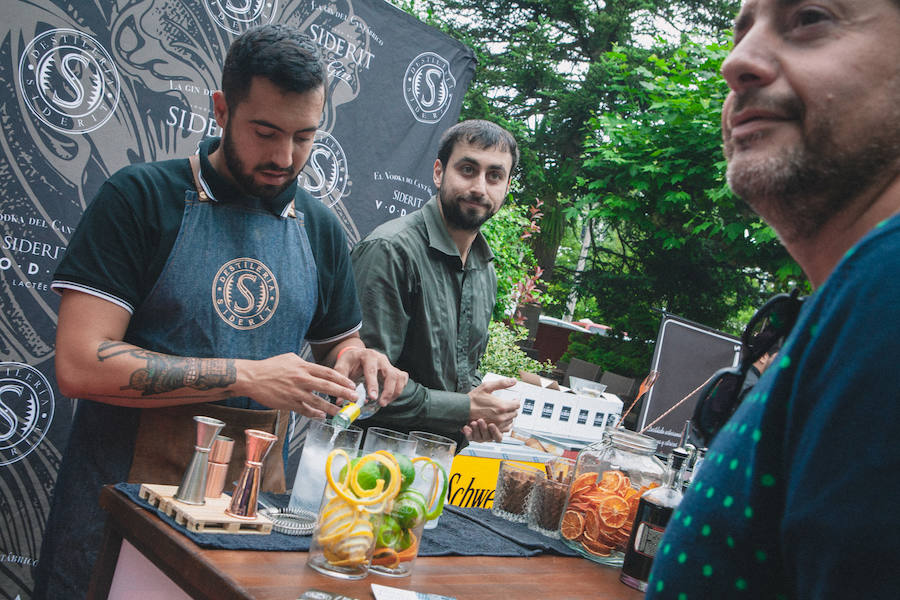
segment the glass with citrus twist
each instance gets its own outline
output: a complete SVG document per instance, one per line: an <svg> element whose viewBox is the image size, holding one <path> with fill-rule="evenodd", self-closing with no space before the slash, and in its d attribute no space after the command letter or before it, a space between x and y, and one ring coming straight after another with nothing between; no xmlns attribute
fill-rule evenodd
<svg viewBox="0 0 900 600"><path fill-rule="evenodd" d="M375 543L375 520L386 510L390 510L394 500L400 491L401 477L398 461L388 452L371 453L358 458L352 458L343 449L336 449L329 453L325 466L327 482L310 546L307 564L315 570L331 576L349 579L358 579L367 576Z"/></svg>
<svg viewBox="0 0 900 600"><path fill-rule="evenodd" d="M397 577L407 576L411 574L426 522L439 516L442 511L448 483L447 473L439 463L428 457L419 456L412 459L402 455L397 455L401 476L400 490L391 507L375 519L375 547L370 569L380 574ZM411 485L423 479L427 469L432 476L427 480L431 483L424 493Z"/></svg>

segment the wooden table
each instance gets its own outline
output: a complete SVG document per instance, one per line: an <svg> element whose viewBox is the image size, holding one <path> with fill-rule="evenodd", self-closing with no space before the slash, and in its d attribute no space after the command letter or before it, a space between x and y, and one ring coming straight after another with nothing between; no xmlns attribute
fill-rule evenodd
<svg viewBox="0 0 900 600"><path fill-rule="evenodd" d="M95 569L91 598L105 598L112 581L123 537L147 559L192 597L207 600L254 599L293 600L310 588L339 593L362 600L372 599L371 583L454 597L459 600L536 599L596 599L637 600L644 595L618 582L619 570L593 563L585 559L547 555L525 558L487 557L418 557L411 577L393 578L371 574L363 580L347 581L322 575L306 566L306 553L212 550L201 548L150 512L141 508L112 486L107 486L100 494L100 504L109 514L104 547Z"/></svg>

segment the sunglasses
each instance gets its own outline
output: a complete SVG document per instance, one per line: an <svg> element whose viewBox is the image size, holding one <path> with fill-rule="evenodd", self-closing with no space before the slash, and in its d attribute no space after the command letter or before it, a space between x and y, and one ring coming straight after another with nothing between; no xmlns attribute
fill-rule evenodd
<svg viewBox="0 0 900 600"><path fill-rule="evenodd" d="M742 335L741 361L738 367L728 367L716 371L701 391L691 421L692 432L702 443L707 448L717 433L732 415L740 404L741 391L748 372L752 365L787 337L796 322L804 298L799 297L799 290L795 289L789 294L778 294L767 301L749 321Z"/></svg>

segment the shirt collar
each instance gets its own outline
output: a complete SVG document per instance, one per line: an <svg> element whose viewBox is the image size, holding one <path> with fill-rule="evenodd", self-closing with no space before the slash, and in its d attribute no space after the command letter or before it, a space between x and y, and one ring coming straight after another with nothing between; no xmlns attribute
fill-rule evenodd
<svg viewBox="0 0 900 600"><path fill-rule="evenodd" d="M439 208L437 196L433 196L422 209L428 238L429 246L442 253L452 257L461 258L459 251L445 224ZM494 260L494 256L483 234L479 231L470 249L466 265L473 267L486 264Z"/></svg>
<svg viewBox="0 0 900 600"><path fill-rule="evenodd" d="M258 206L270 212L283 216L294 199L298 185L296 179L291 185L275 198L267 199L260 199L247 195L239 190L217 171L212 165L209 159L209 154L215 151L222 138L215 137L202 141L199 147L200 169L199 179L202 187L212 201L226 203L238 203L253 206Z"/></svg>

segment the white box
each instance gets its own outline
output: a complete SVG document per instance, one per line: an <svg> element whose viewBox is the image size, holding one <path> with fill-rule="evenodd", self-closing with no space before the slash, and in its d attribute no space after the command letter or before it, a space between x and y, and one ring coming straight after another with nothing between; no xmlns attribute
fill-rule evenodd
<svg viewBox="0 0 900 600"><path fill-rule="evenodd" d="M614 394L604 393L593 396L546 388L518 381L514 386L494 393L500 397L517 399L520 403L519 413L512 426L521 433L532 432L582 442L592 442L600 440L607 426L614 426L619 419L623 409L623 402ZM483 381L490 381L502 377L488 372Z"/></svg>

